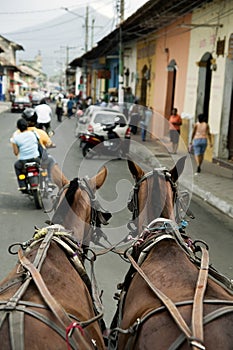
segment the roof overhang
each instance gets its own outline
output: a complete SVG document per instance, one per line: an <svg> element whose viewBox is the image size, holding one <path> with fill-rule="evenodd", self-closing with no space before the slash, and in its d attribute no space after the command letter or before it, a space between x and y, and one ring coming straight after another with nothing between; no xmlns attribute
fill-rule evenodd
<svg viewBox="0 0 233 350"><path fill-rule="evenodd" d="M94 60L102 56L110 55L119 52L119 43L121 38L122 43L126 43L138 39L147 37L150 34L155 33L165 27L173 23L182 17L190 13L195 9L206 3L212 2L214 0L184 0L180 1L174 0L150 0L127 19L117 28L98 42L97 46L80 57L73 60L69 65L73 67L82 67L87 61Z"/></svg>

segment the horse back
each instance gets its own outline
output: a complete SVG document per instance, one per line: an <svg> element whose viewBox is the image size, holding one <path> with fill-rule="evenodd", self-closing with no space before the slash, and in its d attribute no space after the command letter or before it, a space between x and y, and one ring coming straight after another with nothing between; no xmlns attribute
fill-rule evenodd
<svg viewBox="0 0 233 350"><path fill-rule="evenodd" d="M123 310L123 315L120 326L122 329L127 329L138 322L137 332L132 336L126 335L119 333L119 349L123 349L127 346L131 349L157 349L162 350L168 349L181 334L180 330L162 303L138 272L134 272L133 276L126 293ZM174 302L177 306L179 311L187 324L191 324L192 311L194 294L199 270L196 266L176 243L164 240L151 250L141 266L142 269L149 278L152 284ZM204 333L205 341L208 349L232 349L232 335L230 330L233 325L233 311L210 322L205 325ZM218 283L209 277L205 295L205 299L212 300L226 300L233 303L233 296ZM221 308L226 305L217 302L213 304L204 303L203 311L204 317L216 310ZM178 349L190 349L186 342ZM220 346L220 343L225 343L225 347ZM219 342L219 347L214 346Z"/></svg>

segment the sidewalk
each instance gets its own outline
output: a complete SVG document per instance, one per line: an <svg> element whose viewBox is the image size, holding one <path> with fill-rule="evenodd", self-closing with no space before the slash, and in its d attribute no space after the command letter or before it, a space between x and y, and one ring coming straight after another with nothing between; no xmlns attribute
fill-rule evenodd
<svg viewBox="0 0 233 350"><path fill-rule="evenodd" d="M233 170L224 168L217 164L204 161L202 167L202 171L200 175L194 176L196 168L194 157L191 155L186 163L186 167L188 167L188 176L182 175L182 185L194 194L198 196L211 205L232 218L233 218ZM132 135L131 139L136 142L132 142L131 153L133 159L137 158L139 162L143 163L145 167L150 169L160 166L164 166L170 169L172 168L178 159L187 154L185 150L184 152L178 150L178 154L174 155L168 154L167 147L169 148L169 142L165 138L162 142L150 139L149 138L149 134L146 142L142 142L139 134L135 135ZM148 155L146 155L145 148L148 150Z"/></svg>
<svg viewBox="0 0 233 350"><path fill-rule="evenodd" d="M11 102L0 101L0 113L4 112L10 109L11 105Z"/></svg>

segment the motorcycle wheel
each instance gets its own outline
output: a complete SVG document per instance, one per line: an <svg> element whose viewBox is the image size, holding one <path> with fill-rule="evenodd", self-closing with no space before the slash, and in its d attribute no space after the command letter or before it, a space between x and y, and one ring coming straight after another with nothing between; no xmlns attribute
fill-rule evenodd
<svg viewBox="0 0 233 350"><path fill-rule="evenodd" d="M34 204L35 202L36 209L42 209L43 207L43 203L40 190L41 189L37 188L32 191L33 192Z"/></svg>
<svg viewBox="0 0 233 350"><path fill-rule="evenodd" d="M82 149L83 158L84 156L86 159L90 159L92 158L94 154L93 153L92 148L89 144L85 144Z"/></svg>

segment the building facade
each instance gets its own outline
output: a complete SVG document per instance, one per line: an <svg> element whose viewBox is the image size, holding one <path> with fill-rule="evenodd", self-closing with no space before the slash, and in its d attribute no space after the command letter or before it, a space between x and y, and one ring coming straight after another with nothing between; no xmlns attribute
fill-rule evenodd
<svg viewBox="0 0 233 350"><path fill-rule="evenodd" d="M151 132L156 137L163 137L168 136L168 119L173 107L177 108L183 119L182 132L182 137L187 147L189 143L193 125L199 113L204 113L209 124L213 138L214 144L213 150L208 148L206 155L208 160L217 159L233 159L233 4L232 0L207 0L190 2L185 0L185 8L183 1L177 1L175 8L173 2L169 0L165 2L160 1L156 3L149 1L122 25L124 68L124 89L129 88L138 99L140 104L153 107L155 113L152 121ZM110 61L107 57L112 54L119 55L116 30L99 43L98 49L93 51L95 60L99 57L105 58L105 68L109 69L111 77L107 80L102 77L102 86L110 88L118 88L117 72L119 67L116 61ZM97 96L100 92L97 74L91 82ZM85 57L93 67L92 51ZM104 43L113 43L108 45L108 51L104 50ZM157 12L161 16L156 16Z"/></svg>

